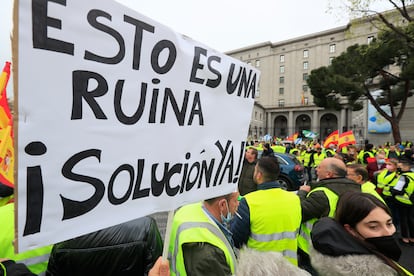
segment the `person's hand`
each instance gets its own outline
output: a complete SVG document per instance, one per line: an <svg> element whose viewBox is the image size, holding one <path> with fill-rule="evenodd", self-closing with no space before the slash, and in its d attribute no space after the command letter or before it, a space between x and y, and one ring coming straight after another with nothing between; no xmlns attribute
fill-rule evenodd
<svg viewBox="0 0 414 276"><path fill-rule="evenodd" d="M148 276L170 276L170 273L169 264L168 260L165 260L160 256L152 268L149 272Z"/></svg>
<svg viewBox="0 0 414 276"><path fill-rule="evenodd" d="M308 192L312 189L311 188L309 185L303 185L299 187L299 191L300 190Z"/></svg>

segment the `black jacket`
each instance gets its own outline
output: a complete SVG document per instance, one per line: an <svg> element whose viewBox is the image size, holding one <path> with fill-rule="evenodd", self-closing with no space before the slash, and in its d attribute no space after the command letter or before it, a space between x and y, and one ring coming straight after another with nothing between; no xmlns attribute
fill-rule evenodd
<svg viewBox="0 0 414 276"><path fill-rule="evenodd" d="M21 263L15 263L15 261L11 260L8 260L1 262L0 271L0 276L7 276L5 275L14 276L36 276L36 274L32 273L27 267L27 266Z"/></svg>
<svg viewBox="0 0 414 276"><path fill-rule="evenodd" d="M79 237L56 244L53 248L50 257L46 275L55 276L72 275L70 276L83 275L97 275L102 276L109 275L147 275L157 258L162 255L163 243L155 221L152 217L143 217Z"/></svg>
<svg viewBox="0 0 414 276"><path fill-rule="evenodd" d="M240 176L238 186L239 192L242 196L246 194L257 190L257 184L254 182L253 177L256 161L250 163L245 159L244 158L242 170Z"/></svg>
<svg viewBox="0 0 414 276"><path fill-rule="evenodd" d="M330 217L320 218L314 225L311 234L313 246L310 251L310 257L312 266L317 272L319 276L345 275L352 276L376 275L387 276L394 276L398 275L397 271L386 264L346 231L343 226Z"/></svg>
<svg viewBox="0 0 414 276"><path fill-rule="evenodd" d="M301 198L302 216L302 222L308 221L310 219L314 218L318 218L324 217L329 215L330 209L329 201L326 195L323 191L316 191L312 193L307 197L307 192L299 190L297 195ZM334 178L324 179L318 182L316 182L312 188L313 189L317 187L325 187L332 191L339 196L343 193L347 191L354 191L361 192L361 185L356 183L353 181L344 177L340 177L338 178Z"/></svg>

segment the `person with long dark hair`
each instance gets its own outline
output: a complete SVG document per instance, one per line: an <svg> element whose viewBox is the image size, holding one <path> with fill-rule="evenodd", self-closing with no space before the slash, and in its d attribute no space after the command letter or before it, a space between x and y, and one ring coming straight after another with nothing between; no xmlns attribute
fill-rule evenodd
<svg viewBox="0 0 414 276"><path fill-rule="evenodd" d="M328 217L320 219L315 223L311 234L313 246L311 257L311 262L313 267L318 273L318 275L414 275L397 263L401 254L401 250L395 236L396 229L393 223L390 210L381 200L370 194L358 192L345 192L339 199L334 219Z"/></svg>

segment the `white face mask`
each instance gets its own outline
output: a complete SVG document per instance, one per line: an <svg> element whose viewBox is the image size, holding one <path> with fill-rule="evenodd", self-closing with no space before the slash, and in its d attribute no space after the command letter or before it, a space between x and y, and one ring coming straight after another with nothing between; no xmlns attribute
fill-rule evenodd
<svg viewBox="0 0 414 276"><path fill-rule="evenodd" d="M220 215L223 225L227 227L230 223L233 218L233 215L231 214L227 200L224 202L226 202L226 206L228 211L227 212L226 216L225 216L221 213Z"/></svg>

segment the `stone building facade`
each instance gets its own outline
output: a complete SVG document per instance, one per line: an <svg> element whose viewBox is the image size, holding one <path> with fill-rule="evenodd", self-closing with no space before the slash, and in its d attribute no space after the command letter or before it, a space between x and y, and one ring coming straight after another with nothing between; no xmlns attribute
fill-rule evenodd
<svg viewBox="0 0 414 276"><path fill-rule="evenodd" d="M257 139L266 134L281 137L286 137L302 130L309 130L319 133L319 137L322 141L331 132L337 129L341 132L349 130L353 130L358 143L363 143L367 138L371 143L378 144L393 140L392 133L368 133L368 102L365 103L363 110L356 112L346 108L340 111L328 110L314 105L313 98L307 85L306 81L312 70L324 66L328 66L334 58L344 52L350 46L356 44L368 44L377 34L379 30L367 20L363 18L350 21L346 26L331 29L276 43L266 42L234 50L226 54L250 64L261 71L261 76L248 134L250 140ZM414 129L411 125L414 120L414 97L410 97L401 125L400 123L402 140L414 140Z"/></svg>

